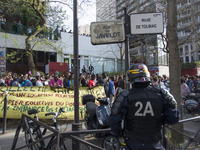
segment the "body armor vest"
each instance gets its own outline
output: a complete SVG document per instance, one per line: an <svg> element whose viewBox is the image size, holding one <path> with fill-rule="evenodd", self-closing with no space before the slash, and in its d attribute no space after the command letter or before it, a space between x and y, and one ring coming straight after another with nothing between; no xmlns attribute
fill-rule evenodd
<svg viewBox="0 0 200 150"><path fill-rule="evenodd" d="M159 141L161 137L161 128L162 124L161 105L158 92L145 88L145 89L141 88L137 88L135 89L131 89L129 93L128 98L129 103L128 110L126 117L126 128L128 132L128 136L129 138L142 143L155 143Z"/></svg>

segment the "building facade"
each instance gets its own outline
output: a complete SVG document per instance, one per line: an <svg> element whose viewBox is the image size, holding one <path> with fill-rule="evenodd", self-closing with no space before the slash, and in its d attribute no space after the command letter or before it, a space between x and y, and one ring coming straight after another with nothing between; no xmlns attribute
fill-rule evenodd
<svg viewBox="0 0 200 150"><path fill-rule="evenodd" d="M84 25L82 25L78 27L78 32L80 35L89 36L90 36L90 25L88 24Z"/></svg>
<svg viewBox="0 0 200 150"><path fill-rule="evenodd" d="M168 54L164 51L166 43L167 42L163 40L163 36L166 36L166 25L164 22L164 31L162 35L161 34L147 35L130 35L129 38L129 45L130 63L134 63L139 62L145 63L149 68L151 72L152 69L152 73L163 74L169 75L169 71L163 71L165 72L162 71L168 69ZM127 0L129 1L121 0L116 0L116 19L119 19L124 20L124 9L126 6L127 12L127 14L130 15L134 13L148 13L163 12L163 16L165 16L165 7L165 2L159 3L158 4L159 0Z"/></svg>
<svg viewBox="0 0 200 150"><path fill-rule="evenodd" d="M96 21L105 21L112 20L116 20L116 0L96 0Z"/></svg>
<svg viewBox="0 0 200 150"><path fill-rule="evenodd" d="M80 74L84 64L87 70L91 63L94 67L94 73L98 73L100 74L104 72L115 72L120 71L120 59L119 55L120 53L119 48L117 44L97 45L95 46L91 44L91 37L87 36L79 35L79 60L78 66L80 70ZM43 44L36 45L33 47L34 53L34 61L36 66L36 70L46 73L49 71L45 71L45 66L49 64L49 62L60 62L60 63L64 62L68 63L69 67L69 71L73 72L73 33L62 32L58 40L48 40L52 43L48 44L45 39ZM25 43L26 35L20 35L2 32L0 32L0 56L1 60L0 67L0 75L4 74L7 71L19 73L28 73L28 59L27 55L23 55L26 48ZM19 61L12 61L7 57L12 54L14 54L15 60ZM57 49L53 48L52 45L56 45ZM41 42L43 39L36 39ZM34 41L32 46L34 45Z"/></svg>
<svg viewBox="0 0 200 150"><path fill-rule="evenodd" d="M199 32L200 34L200 1L198 0L178 0L177 5L178 13L177 17L178 21L177 29L178 27L178 36L180 45L179 48L181 58L183 63L188 63L200 60L200 46L199 41L200 37Z"/></svg>
<svg viewBox="0 0 200 150"><path fill-rule="evenodd" d="M178 31L179 47L180 56L181 58L183 63L188 63L200 60L200 45L198 41L199 41L200 37L199 35L200 31L200 1L198 0L177 0L177 9L178 13L177 18L178 23L177 26ZM166 10L165 5L166 7L166 2L162 2L162 4L160 0L127 0L129 1L121 0L116 0L116 18L119 19L123 19L123 14L124 16L123 9L126 6L128 10L128 14L134 13L153 12L165 12ZM146 42L146 37L144 42L141 43L145 44L140 50L135 47L140 47L143 45L139 43L135 43L133 39L132 44L134 45L130 44L130 54L135 56L143 54L138 51L144 51L144 47L146 46L147 48ZM159 48L158 51L158 57L156 61L157 61L158 65L168 65L167 59L168 56L164 53L159 53ZM158 45L162 41L160 36L158 36L156 42L157 40L157 45L155 42L152 46L163 48ZM155 39L153 40L154 42L156 38L155 36L149 37L151 36L145 36L149 39ZM138 40L144 39L140 37L136 40L140 39ZM151 65L151 61L149 64L147 61L147 64ZM145 55L146 51L148 56L148 53L146 50Z"/></svg>

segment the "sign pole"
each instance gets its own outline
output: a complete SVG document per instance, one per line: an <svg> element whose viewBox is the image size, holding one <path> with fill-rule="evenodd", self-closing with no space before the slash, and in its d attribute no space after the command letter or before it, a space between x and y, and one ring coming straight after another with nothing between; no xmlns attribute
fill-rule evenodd
<svg viewBox="0 0 200 150"><path fill-rule="evenodd" d="M128 28L129 30L129 21L127 13L127 8L124 8L124 13L125 17L124 15L125 21L125 69L126 83L126 89L129 90L130 86L129 81L128 83L128 78L127 73L129 69L129 38L128 33L129 35L128 31L129 32Z"/></svg>
<svg viewBox="0 0 200 150"><path fill-rule="evenodd" d="M74 6L73 14L74 24L73 26L74 32L73 44L74 48L74 110L74 122L72 124L72 131L79 131L82 127L81 128L81 123L79 121L79 82L78 77L79 73L78 66L78 25L77 8L77 0L74 0L73 6ZM80 148L80 144L75 141L74 140L72 146L73 150L79 150Z"/></svg>

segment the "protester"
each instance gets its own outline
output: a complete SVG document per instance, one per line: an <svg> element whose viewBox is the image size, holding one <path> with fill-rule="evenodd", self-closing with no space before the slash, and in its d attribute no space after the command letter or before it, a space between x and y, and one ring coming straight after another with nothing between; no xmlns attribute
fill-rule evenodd
<svg viewBox="0 0 200 150"><path fill-rule="evenodd" d="M96 85L95 82L95 74L92 74L90 80L89 78L88 86L90 87L94 87Z"/></svg>
<svg viewBox="0 0 200 150"><path fill-rule="evenodd" d="M49 74L48 74L46 75L45 76L45 80L43 82L44 87L45 86L49 86L50 78Z"/></svg>
<svg viewBox="0 0 200 150"><path fill-rule="evenodd" d="M59 79L59 74L57 72L53 75L55 76L51 79L49 84L50 86L55 88L58 87L60 88L63 87L63 83L61 79Z"/></svg>
<svg viewBox="0 0 200 150"><path fill-rule="evenodd" d="M43 86L42 79L41 81L40 73L38 71L36 74L36 81L37 79L35 86Z"/></svg>
<svg viewBox="0 0 200 150"><path fill-rule="evenodd" d="M0 25L0 31L5 31L6 19L5 20L4 15L0 15L0 21L1 25L0 23L1 27Z"/></svg>
<svg viewBox="0 0 200 150"><path fill-rule="evenodd" d="M13 79L10 83L10 86L13 86L20 87L20 83L17 81L18 77L16 73L13 73Z"/></svg>
<svg viewBox="0 0 200 150"><path fill-rule="evenodd" d="M186 84L184 79L182 77L181 80L181 93L182 103L184 104L186 96L190 93L190 90L187 84Z"/></svg>
<svg viewBox="0 0 200 150"><path fill-rule="evenodd" d="M9 86L11 81L13 80L12 77L11 72L9 72L6 77L5 82L6 86Z"/></svg>
<svg viewBox="0 0 200 150"><path fill-rule="evenodd" d="M103 85L104 87L105 93L108 98L109 96L109 82L108 82L106 73L102 73L102 75L98 80L96 84L97 85Z"/></svg>
<svg viewBox="0 0 200 150"><path fill-rule="evenodd" d="M85 87L87 86L86 82L85 75L81 75L80 78L80 86Z"/></svg>
<svg viewBox="0 0 200 150"><path fill-rule="evenodd" d="M112 105L114 99L115 89L114 82L114 78L112 75L109 79L109 92L110 104Z"/></svg>
<svg viewBox="0 0 200 150"><path fill-rule="evenodd" d="M92 74L94 69L94 67L92 65L91 63L88 69L90 74Z"/></svg>
<svg viewBox="0 0 200 150"><path fill-rule="evenodd" d="M125 84L123 79L121 77L118 82L118 86L115 91L114 98L114 102L116 99L125 88Z"/></svg>
<svg viewBox="0 0 200 150"><path fill-rule="evenodd" d="M83 65L82 70L82 74L86 74L86 70L85 65Z"/></svg>
<svg viewBox="0 0 200 150"><path fill-rule="evenodd" d="M152 78L153 82L152 80L152 85L155 87L159 88L160 86L158 82L158 77L155 75L153 75Z"/></svg>
<svg viewBox="0 0 200 150"><path fill-rule="evenodd" d="M190 90L191 94L192 93L194 92L193 87L194 82L193 81L194 78L193 77L189 77L189 81L190 79L188 86Z"/></svg>
<svg viewBox="0 0 200 150"><path fill-rule="evenodd" d="M5 81L2 77L0 80L0 86L6 86Z"/></svg>
<svg viewBox="0 0 200 150"><path fill-rule="evenodd" d="M32 82L28 79L28 75L27 74L23 76L22 79L23 80L21 86L21 87L32 86L33 86Z"/></svg>
<svg viewBox="0 0 200 150"><path fill-rule="evenodd" d="M17 24L17 33L21 35L22 35L23 27L23 25L20 20Z"/></svg>
<svg viewBox="0 0 200 150"><path fill-rule="evenodd" d="M71 74L68 78L66 87L70 88L74 88L74 76L72 75Z"/></svg>

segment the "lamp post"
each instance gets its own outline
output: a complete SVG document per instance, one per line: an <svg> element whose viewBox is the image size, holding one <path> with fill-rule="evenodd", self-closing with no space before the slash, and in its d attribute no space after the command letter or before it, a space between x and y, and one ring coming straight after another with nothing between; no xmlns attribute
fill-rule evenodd
<svg viewBox="0 0 200 150"><path fill-rule="evenodd" d="M156 65L156 59L155 55L157 50L155 49L152 50L153 56L153 65Z"/></svg>

